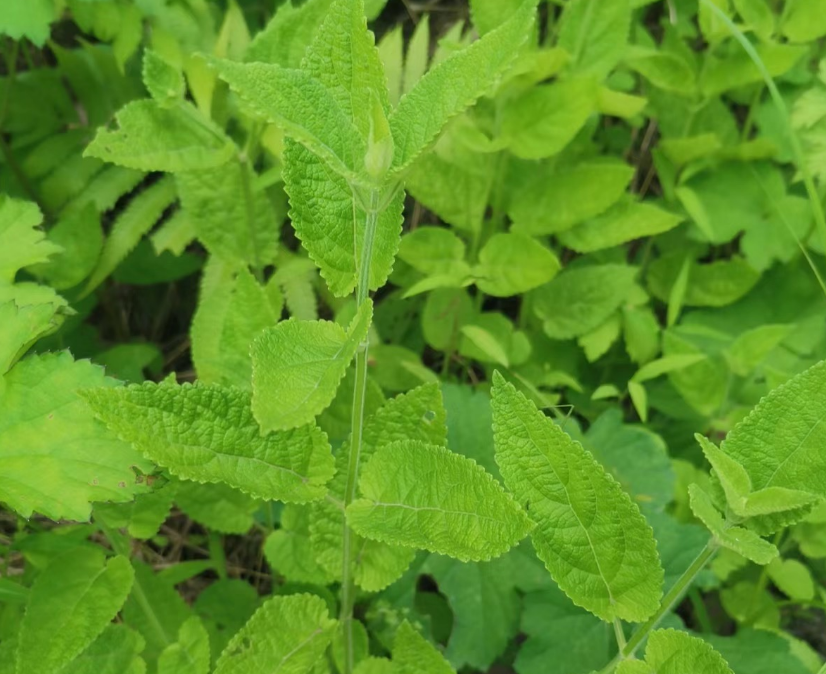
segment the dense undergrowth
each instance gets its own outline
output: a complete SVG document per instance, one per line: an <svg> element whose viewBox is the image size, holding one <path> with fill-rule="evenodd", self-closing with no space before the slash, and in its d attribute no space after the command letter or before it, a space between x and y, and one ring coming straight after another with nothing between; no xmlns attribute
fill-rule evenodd
<svg viewBox="0 0 826 674"><path fill-rule="evenodd" d="M0 674L466 673L571 674L823 674L826 649L826 309L826 3L822 0L475 0L463 2L196 0L2 0L0 18Z"/></svg>

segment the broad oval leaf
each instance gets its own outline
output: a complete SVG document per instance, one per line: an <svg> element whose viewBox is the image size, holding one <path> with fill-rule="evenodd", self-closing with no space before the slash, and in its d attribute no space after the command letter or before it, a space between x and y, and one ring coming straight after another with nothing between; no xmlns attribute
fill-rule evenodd
<svg viewBox="0 0 826 674"><path fill-rule="evenodd" d="M290 429L309 423L333 401L340 382L362 342L366 339L372 316L372 303L369 299L362 304L347 331L337 324L329 321L300 321L292 319L282 322L260 335L251 346L253 376L252 410L263 431Z"/></svg>
<svg viewBox="0 0 826 674"><path fill-rule="evenodd" d="M209 636L202 622L197 616L193 616L183 623L178 634L178 641L167 647L161 654L158 661L158 674L208 674L210 666Z"/></svg>
<svg viewBox="0 0 826 674"><path fill-rule="evenodd" d="M487 560L501 555L522 539L532 528L528 518L519 506L486 471L474 461L443 448L414 441L399 441L378 449L364 469L359 482L361 497L348 506L346 513L348 523L357 533L365 537L399 545L428 550L466 561Z"/></svg>
<svg viewBox="0 0 826 674"><path fill-rule="evenodd" d="M617 618L634 622L643 621L657 610L662 592L663 574L652 530L632 500L594 458L497 373L494 377L492 406L496 459L505 483L521 502L527 505L530 517L538 524L531 535L537 552L560 587L574 602L606 621Z"/></svg>
<svg viewBox="0 0 826 674"><path fill-rule="evenodd" d="M129 593L134 577L132 568L125 557L117 556L107 562L103 550L99 548L79 547L55 559L36 580L31 589L20 631L16 671L28 674L56 674L99 636L120 610Z"/></svg>
<svg viewBox="0 0 826 674"><path fill-rule="evenodd" d="M560 264L553 252L531 237L521 233L497 233L490 238L479 253L479 263L473 270L477 285L484 293L497 297L506 297L523 293L550 281L560 269Z"/></svg>
<svg viewBox="0 0 826 674"><path fill-rule="evenodd" d="M412 627L406 619L399 627L396 633L392 653L393 671L399 674L455 674L453 669L436 648Z"/></svg>
<svg viewBox="0 0 826 674"><path fill-rule="evenodd" d="M297 594L285 596L275 596L267 601L232 639L218 660L214 674L248 674L252 672L277 672L281 674L308 674L323 656L331 640L337 622L329 617L326 603L318 596L306 594Z"/></svg>
<svg viewBox="0 0 826 674"><path fill-rule="evenodd" d="M116 389L91 389L82 393L97 415L124 440L132 443L150 459L180 478L205 483L221 482L261 499L301 503L321 498L326 492L326 483L333 476L334 463L329 444L323 432L312 424L288 431L262 434L251 412L249 393L216 385L186 384L182 385L145 383Z"/></svg>

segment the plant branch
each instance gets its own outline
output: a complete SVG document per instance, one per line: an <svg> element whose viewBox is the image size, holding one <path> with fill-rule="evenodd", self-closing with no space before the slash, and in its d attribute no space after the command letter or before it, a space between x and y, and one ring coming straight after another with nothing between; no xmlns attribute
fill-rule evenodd
<svg viewBox="0 0 826 674"><path fill-rule="evenodd" d="M356 352L355 365L355 379L351 427L351 440L349 449L347 478L344 499L344 509L352 502L355 496L362 445L364 416L367 382L367 368L368 342L366 339ZM354 666L353 611L355 592L352 563L352 533L345 519L343 530L343 566L341 596L341 612L340 619L344 628L344 674L352 674ZM378 190L373 189L370 194L369 207L366 214L361 256L358 266L358 274L356 299L357 311L369 296L370 265L378 220L379 198Z"/></svg>

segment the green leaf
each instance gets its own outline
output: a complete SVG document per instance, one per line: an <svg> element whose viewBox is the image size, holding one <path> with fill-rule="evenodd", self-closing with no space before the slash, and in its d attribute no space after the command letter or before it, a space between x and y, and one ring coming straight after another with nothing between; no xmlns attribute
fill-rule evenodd
<svg viewBox="0 0 826 674"><path fill-rule="evenodd" d="M492 477L473 461L443 448L414 441L398 441L378 449L363 469L359 482L361 497L347 507L347 522L359 535L389 543L428 550L466 561L487 560L502 554L524 537L531 527L523 511Z"/></svg>
<svg viewBox="0 0 826 674"><path fill-rule="evenodd" d="M465 325L460 330L461 334L473 344L474 350L480 351L483 355L482 359L499 364L506 368L510 366L509 357L507 350L499 340L489 331L477 325Z"/></svg>
<svg viewBox="0 0 826 674"><path fill-rule="evenodd" d="M205 117L201 116L191 104L184 102L173 108L162 107L153 100L146 99L130 102L118 112L115 118L118 127L114 132L101 127L84 152L84 157L94 157L125 167L148 171L157 170L171 172L213 168L225 163L236 151L232 141L225 136L222 130Z"/></svg>
<svg viewBox="0 0 826 674"><path fill-rule="evenodd" d="M157 52L148 48L144 53L142 73L143 82L153 99L159 104L165 107L169 107L184 97L186 86L182 72Z"/></svg>
<svg viewBox="0 0 826 674"><path fill-rule="evenodd" d="M431 145L448 121L463 111L491 89L497 80L513 62L528 37L534 22L536 3L532 0L525 0L506 22L468 47L454 54L431 69L400 101L389 117L390 128L395 145L392 168L396 174L402 172Z"/></svg>
<svg viewBox="0 0 826 674"><path fill-rule="evenodd" d="M246 264L260 269L274 260L278 247L278 240L281 222L276 220L276 211L263 189L255 187L256 175L248 162L233 161L208 170L189 171L177 174L175 178L185 216L194 227L195 234L211 253L236 266Z"/></svg>
<svg viewBox="0 0 826 674"><path fill-rule="evenodd" d="M27 37L36 47L43 47L50 34L50 23L56 19L56 8L53 0L9 0L4 3L3 11L0 15L0 33L8 36L14 40L21 40Z"/></svg>
<svg viewBox="0 0 826 674"><path fill-rule="evenodd" d="M113 557L107 564L103 549L82 547L56 558L36 580L32 587L20 629L17 657L17 671L35 674L56 674L99 636L121 608L133 583L133 573L128 560L123 556Z"/></svg>
<svg viewBox="0 0 826 674"><path fill-rule="evenodd" d="M359 182L365 150L364 142L356 127L341 108L332 93L319 81L305 71L286 68L274 64L254 63L243 64L214 59L210 62L218 73L254 112L268 120L281 126L287 135L303 145L324 162L324 166L352 182Z"/></svg>
<svg viewBox="0 0 826 674"><path fill-rule="evenodd" d="M559 235L560 241L567 247L581 253L587 253L617 246L642 237L651 236L671 230L679 224L683 218L651 204L636 202L629 199L621 201L601 215Z"/></svg>
<svg viewBox="0 0 826 674"><path fill-rule="evenodd" d="M423 637L405 620L399 627L396 633L392 653L393 671L397 674L455 674L453 669L435 647Z"/></svg>
<svg viewBox="0 0 826 674"><path fill-rule="evenodd" d="M136 246L143 236L147 233L176 198L175 184L171 178L164 177L134 197L116 219L109 234L104 243L100 256L85 285L82 295L86 296L101 284Z"/></svg>
<svg viewBox="0 0 826 674"><path fill-rule="evenodd" d="M46 239L46 235L38 227L42 221L42 214L34 203L13 199L2 194L0 198L0 235L5 243L0 252L0 284L13 283L18 270L35 264L48 262L51 255L62 252L62 248Z"/></svg>
<svg viewBox="0 0 826 674"><path fill-rule="evenodd" d="M146 383L110 390L96 389L84 391L84 396L99 417L124 440L132 443L153 461L183 479L204 483L224 483L256 498L300 503L320 498L326 493L325 483L333 476L333 460L326 437L317 427L310 424L290 431L261 434L250 409L249 393L216 385L188 384L183 385Z"/></svg>
<svg viewBox="0 0 826 674"><path fill-rule="evenodd" d="M444 445L446 437L445 413L439 389L435 384L426 384L391 399L365 420L360 462L364 466L378 448L401 440L415 440L432 445ZM336 458L337 473L329 486L331 498L313 504L310 517L310 530L312 545L316 559L330 577L339 579L343 568L342 533L344 522L343 502L346 483L349 446L346 442L339 451ZM354 580L358 586L367 591L379 591L400 577L412 561L414 554L409 548L354 536L352 546L357 551L353 565Z"/></svg>
<svg viewBox="0 0 826 674"><path fill-rule="evenodd" d="M779 554L776 547L761 538L751 530L729 524L724 519L713 503L710 496L696 483L689 486L690 505L693 512L711 532L718 543L724 547L731 549L757 564L763 565L767 564Z"/></svg>
<svg viewBox="0 0 826 674"><path fill-rule="evenodd" d="M633 168L619 161L603 161L597 162L579 161L570 166L558 167L551 163L531 164L530 168L518 174L519 181L514 187L514 194L507 212L514 223L514 230L534 235L551 234L569 229L579 223L599 215L620 199L634 174Z"/></svg>
<svg viewBox="0 0 826 674"><path fill-rule="evenodd" d="M518 157L525 159L539 159L556 155L570 143L596 109L598 89L596 81L588 77L580 77L534 87L507 104L502 113L502 136L509 150Z"/></svg>
<svg viewBox="0 0 826 674"><path fill-rule="evenodd" d="M642 366L632 377L632 381L640 383L653 379L670 372L677 371L690 366L707 358L702 354L682 354L680 355L669 355L650 362Z"/></svg>
<svg viewBox="0 0 826 674"><path fill-rule="evenodd" d="M542 320L545 334L554 339L570 339L588 333L604 322L622 303L631 291L637 270L633 267L615 264L604 264L577 268L564 271L553 280L533 293L533 309L537 317Z"/></svg>
<svg viewBox="0 0 826 674"><path fill-rule="evenodd" d="M317 596L305 594L271 597L232 639L217 662L214 674L246 674L252 671L272 671L281 674L308 674L322 657L333 636L336 621L329 618L326 603Z"/></svg>
<svg viewBox="0 0 826 674"><path fill-rule="evenodd" d="M782 22L780 28L781 33L792 42L807 43L826 35L826 18L817 0L790 0L783 8Z"/></svg>
<svg viewBox="0 0 826 674"><path fill-rule="evenodd" d="M585 674L603 667L611 658L616 649L613 630L610 626L586 611L574 605L559 588L552 584L546 589L525 594L521 629L527 636L518 653L514 667L519 674L548 674L548 663L553 662L556 669L567 674Z"/></svg>
<svg viewBox="0 0 826 674"><path fill-rule="evenodd" d="M309 0L297 6L290 3L282 4L264 29L257 33L246 51L244 60L248 62L264 62L294 68L299 67L305 52L319 26L329 11L332 0Z"/></svg>
<svg viewBox="0 0 826 674"><path fill-rule="evenodd" d="M208 674L210 666L209 636L199 617L191 616L180 628L177 642L167 647L159 656L157 674Z"/></svg>
<svg viewBox="0 0 826 674"><path fill-rule="evenodd" d="M67 211L49 231L48 239L61 248L61 252L56 255L48 262L31 267L30 271L46 280L54 289L61 290L76 286L93 271L103 246L103 234L99 215L92 203L87 203L86 207Z"/></svg>
<svg viewBox="0 0 826 674"><path fill-rule="evenodd" d="M632 46L624 53L624 61L627 66L638 73L656 87L683 96L691 96L697 89L697 78L691 63L684 58L682 54L637 46Z"/></svg>
<svg viewBox="0 0 826 674"><path fill-rule="evenodd" d="M733 674L725 660L712 646L702 639L674 629L660 629L652 632L648 638L645 654L645 664L638 661L622 661L616 670L617 674L684 674L690 671L706 674Z"/></svg>
<svg viewBox="0 0 826 674"><path fill-rule="evenodd" d="M217 258L210 257L202 277L198 303L190 329L192 356L199 380L204 383L218 383L236 386L243 389L251 389L252 366L250 347L254 339L267 328L277 323L281 309L273 304L272 286L262 287L245 268L233 274L232 266L224 263Z"/></svg>
<svg viewBox="0 0 826 674"><path fill-rule="evenodd" d="M821 496L826 496L826 457L821 449L826 441L826 428L822 422L826 412L826 360L810 368L769 393L728 435L720 449L744 467L750 477L754 489L759 490L775 487L806 491Z"/></svg>
<svg viewBox="0 0 826 674"><path fill-rule="evenodd" d="M261 504L257 500L238 490L221 483L213 484L201 484L190 481L180 481L177 488L175 499L180 509L193 520L208 527L210 530L222 533L244 535L253 526L254 520L253 516Z"/></svg>
<svg viewBox="0 0 826 674"><path fill-rule="evenodd" d="M706 56L700 80L700 88L703 95L708 98L739 87L762 81L763 75L758 67L747 53L740 48L721 58L710 54ZM778 77L788 72L807 52L808 47L769 42L755 44L754 48L768 73L773 77ZM729 29L724 28L727 34Z"/></svg>
<svg viewBox="0 0 826 674"><path fill-rule="evenodd" d="M138 484L133 466L144 472L151 472L152 466L129 446L118 441L97 421L78 394L82 388L98 386L102 392L116 385L115 381L104 377L103 369L84 361L75 362L67 352L27 357L5 375L5 386L0 395L0 473L5 477L0 483L0 499L26 518L36 511L54 520L68 519L85 521L89 519L91 508L90 502L99 501L123 502L146 490L145 485Z"/></svg>
<svg viewBox="0 0 826 674"><path fill-rule="evenodd" d="M428 559L426 568L436 581L440 593L446 597L453 613L453 627L444 656L459 670L466 665L485 672L505 650L512 638L517 634L520 609L520 600L514 586L514 571L508 555L484 563L466 564L444 557L433 556Z"/></svg>
<svg viewBox="0 0 826 674"><path fill-rule="evenodd" d="M123 608L122 617L125 623L139 632L146 642L146 648L142 655L150 662L156 661L162 651L175 642L178 631L191 614L189 608L170 582L163 577L154 573L150 567L133 559L132 564L135 576L132 592Z"/></svg>
<svg viewBox="0 0 826 674"><path fill-rule="evenodd" d="M290 219L303 246L318 266L332 293L340 297L348 295L354 290L361 256L367 214L358 201L354 201L352 189L346 180L324 165L322 161L298 143L288 141L285 150L285 188L290 197ZM391 271L401 232L404 192L400 189L379 214L370 267L369 287L373 291L384 285Z"/></svg>
<svg viewBox="0 0 826 674"><path fill-rule="evenodd" d="M64 668L60 670L60 674L143 674L146 669L145 662L137 655L144 650L144 640L139 634L122 624L110 624L97 639L76 658Z"/></svg>
<svg viewBox="0 0 826 674"><path fill-rule="evenodd" d="M620 60L625 50L629 35L631 20L631 3L627 0L611 0L604 2L597 0L575 0L567 4L560 20L558 45L571 54L570 68L575 73L590 74L603 79Z"/></svg>
<svg viewBox="0 0 826 674"><path fill-rule="evenodd" d="M449 229L431 226L423 226L417 228L404 236L399 246L398 257L418 271L428 275L443 274L449 273L458 268L464 261L466 247L463 241Z"/></svg>
<svg viewBox="0 0 826 674"><path fill-rule="evenodd" d="M506 297L523 293L550 281L560 269L560 264L555 255L547 248L534 239L526 235L517 233L497 233L490 238L479 253L479 263L473 270L477 285L484 293L498 297Z"/></svg>
<svg viewBox="0 0 826 674"><path fill-rule="evenodd" d="M622 308L623 326L623 336L629 357L636 363L645 363L653 359L660 350L660 327L657 318L650 307L632 307L626 306Z"/></svg>
<svg viewBox="0 0 826 674"><path fill-rule="evenodd" d="M686 290L681 304L685 306L701 306L722 307L733 303L748 293L760 279L760 274L739 256L731 259L702 264L692 260L688 262L688 273ZM647 276L648 286L653 296L664 301L669 301L669 296L678 284L682 267L677 260L677 255L668 255L657 259L650 265Z"/></svg>
<svg viewBox="0 0 826 674"><path fill-rule="evenodd" d="M286 504L281 513L280 528L269 535L264 543L264 553L271 567L292 582L326 585L334 580L316 561L310 537L310 508L290 504ZM340 521L343 528L343 516Z"/></svg>
<svg viewBox="0 0 826 674"><path fill-rule="evenodd" d="M347 331L337 324L329 321L297 321L293 319L280 323L257 338L251 348L253 372L253 412L263 431L291 429L310 422L332 402L339 384L356 352L365 341L372 316L372 304L369 300L362 304Z"/></svg>
<svg viewBox="0 0 826 674"><path fill-rule="evenodd" d="M470 7L473 24L478 30L481 36L493 30L507 20L521 5L521 0L470 0Z"/></svg>
<svg viewBox="0 0 826 674"><path fill-rule="evenodd" d="M500 375L495 374L492 400L496 458L506 485L527 508L531 518L537 525L532 534L534 546L560 588L576 603L606 621L618 618L629 621L643 621L657 609L662 592L663 573L657 553L652 530L629 497L580 444L575 442Z"/></svg>
<svg viewBox="0 0 826 674"><path fill-rule="evenodd" d="M133 501L125 504L97 503L94 508L94 517L96 521L102 520L110 528L126 528L131 537L144 540L153 538L169 515L178 485L176 481L170 481L151 492L137 495Z"/></svg>

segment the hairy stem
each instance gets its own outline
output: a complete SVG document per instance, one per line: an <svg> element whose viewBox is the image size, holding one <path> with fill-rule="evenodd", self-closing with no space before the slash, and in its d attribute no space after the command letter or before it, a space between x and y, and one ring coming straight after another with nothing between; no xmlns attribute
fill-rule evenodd
<svg viewBox="0 0 826 674"><path fill-rule="evenodd" d="M609 664L599 674L610 674L622 660L632 657L645 639L675 607L690 587L696 577L714 556L718 549L718 544L711 539L662 600L660 607L654 615L635 632L625 645Z"/></svg>
<svg viewBox="0 0 826 674"><path fill-rule="evenodd" d="M355 360L355 379L351 426L351 440L349 449L347 477L344 500L344 509L352 502L355 496L362 445L364 413L367 382L367 367L368 345L367 340L358 349ZM340 619L344 629L344 647L345 651L344 674L352 674L354 666L353 613L355 590L352 571L352 533L345 519L343 530L343 564ZM377 190L373 190L370 195L370 207L366 214L364 234L360 261L358 267L358 276L356 297L357 309L367 300L369 293L369 280L370 264L379 214L378 209L379 194Z"/></svg>

